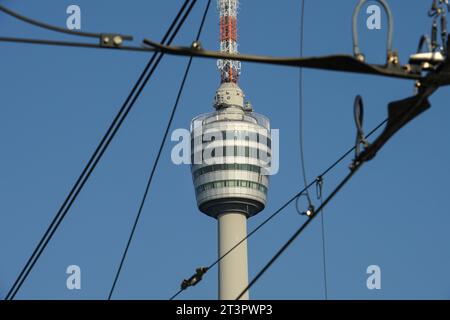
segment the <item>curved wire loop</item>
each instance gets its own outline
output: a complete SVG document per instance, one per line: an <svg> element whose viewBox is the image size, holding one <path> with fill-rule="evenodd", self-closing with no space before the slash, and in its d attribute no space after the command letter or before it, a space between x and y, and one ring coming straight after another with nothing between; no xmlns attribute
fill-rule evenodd
<svg viewBox="0 0 450 320"><path fill-rule="evenodd" d="M299 206L299 201L301 197L304 197L308 199L306 192L301 192L296 198L295 202L295 206L296 210L299 215L305 215L309 217L311 217L315 212L315 207L311 204L313 203L309 203L308 208L306 211L300 209Z"/></svg>
<svg viewBox="0 0 450 320"><path fill-rule="evenodd" d="M361 143L366 149L369 145L369 144L367 140L365 139L365 135L363 130L364 108L362 97L358 94L355 98L354 105L354 119L357 131L356 137L355 148L355 159L357 159L361 152L361 148L360 150Z"/></svg>
<svg viewBox="0 0 450 320"><path fill-rule="evenodd" d="M374 0L382 5L387 15L388 19L388 25L387 48L387 62L396 62L397 60L392 48L394 27L394 24L392 12L389 6L385 0ZM357 25L358 19L359 14L363 5L368 1L366 0L360 0L355 9L353 14L352 23L353 46L353 50L355 57L362 61L366 60L364 56L360 50L359 43L359 38Z"/></svg>

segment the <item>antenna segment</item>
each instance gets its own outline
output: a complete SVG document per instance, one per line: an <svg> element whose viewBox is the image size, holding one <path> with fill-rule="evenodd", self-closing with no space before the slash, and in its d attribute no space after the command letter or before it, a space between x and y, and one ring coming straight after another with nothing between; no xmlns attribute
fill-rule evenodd
<svg viewBox="0 0 450 320"><path fill-rule="evenodd" d="M236 54L238 53L237 32L237 16L239 4L239 0L218 0L218 8L220 16L220 51L223 53ZM222 83L228 83L230 82L237 83L241 70L241 62L234 60L227 60L221 59L217 61L218 70L220 70Z"/></svg>

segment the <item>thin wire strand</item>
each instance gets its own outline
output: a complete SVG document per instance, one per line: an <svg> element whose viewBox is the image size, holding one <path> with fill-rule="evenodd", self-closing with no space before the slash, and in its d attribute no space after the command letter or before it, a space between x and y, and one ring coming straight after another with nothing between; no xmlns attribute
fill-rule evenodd
<svg viewBox="0 0 450 320"><path fill-rule="evenodd" d="M326 254L325 233L324 218L323 199L323 195L322 190L323 192L322 186L320 186L321 190L320 193L320 197L319 197L322 208L319 213L321 217L321 226L322 244L322 248L323 268L324 288L324 294L325 300L328 300L328 286L327 271Z"/></svg>
<svg viewBox="0 0 450 320"><path fill-rule="evenodd" d="M185 289L180 289L179 291L169 298L169 300L174 300L178 295L182 293Z"/></svg>
<svg viewBox="0 0 450 320"><path fill-rule="evenodd" d="M307 182L306 167L304 155L304 138L303 133L304 115L303 110L304 106L303 101L303 68L299 68L299 132L300 150L301 164L303 180L306 191L304 193L308 201L309 208L313 208L313 205L309 191L309 188L306 188L308 184ZM328 294L326 262L325 237L323 210L318 213L321 215L321 233L322 247L323 269L324 293L325 300L328 300ZM304 39L304 30L305 6L306 0L301 0L300 43L300 57L303 57ZM316 187L320 188L319 198L322 204L323 203L322 190L322 178L320 181L316 181ZM296 207L297 211L298 209L297 205Z"/></svg>
<svg viewBox="0 0 450 320"><path fill-rule="evenodd" d="M120 263L117 271L115 276L113 284L109 293L108 300L110 300L113 294L119 277L125 260L137 226L148 195L153 178L161 155L169 132L176 112L178 108L179 102L183 92L185 84L187 79L192 65L193 57L190 57L177 95L176 100L172 109L169 120L166 127L163 137L160 144L158 152L153 164L140 205L129 236L126 246L122 255ZM200 37L201 33L203 29L204 23L211 4L211 0L208 0L207 4L204 11L197 35L197 41Z"/></svg>
<svg viewBox="0 0 450 320"><path fill-rule="evenodd" d="M26 23L42 28L56 32L73 35L78 36L97 38L102 38L102 33L84 32L75 30L71 30L56 26L39 21L30 18L22 15L0 4L0 10L9 15ZM125 40L132 40L133 38L132 36L124 35L119 35Z"/></svg>
<svg viewBox="0 0 450 320"><path fill-rule="evenodd" d="M163 54L154 53L147 64L121 108L108 129L106 133L72 188L59 210L35 249L18 277L9 291L5 299L13 299L21 287L37 261L60 224L99 161L124 120L136 101L143 88L155 70ZM193 0L185 15L181 17L190 0L186 0L182 6L162 40L165 43L169 37L168 43L172 42L188 15L196 1L197 0ZM158 61L154 62L158 55L159 55ZM153 68L149 71L153 64Z"/></svg>
<svg viewBox="0 0 450 320"><path fill-rule="evenodd" d="M42 45L70 47L87 48L100 49L119 50L124 51L147 52L154 52L155 50L151 48L140 47L134 46L124 46L122 45L117 47L103 46L99 45L101 44L89 43L76 42L64 41L53 40L41 39L21 38L11 37L0 37L0 42L20 43Z"/></svg>
<svg viewBox="0 0 450 320"><path fill-rule="evenodd" d="M306 188L307 184L306 167L305 163L304 150L303 123L304 125L303 116L303 68L299 68L299 134L300 154L300 158L302 173L303 181L305 188ZM303 57L304 30L305 4L306 0L302 0L301 4L300 39L300 57ZM312 201L310 196L309 189L306 189L305 195L307 199L309 207L313 206L312 205Z"/></svg>

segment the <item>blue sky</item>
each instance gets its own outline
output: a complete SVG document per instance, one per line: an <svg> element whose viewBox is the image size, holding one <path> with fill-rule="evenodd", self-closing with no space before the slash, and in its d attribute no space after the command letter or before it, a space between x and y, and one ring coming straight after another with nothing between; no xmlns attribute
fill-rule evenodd
<svg viewBox="0 0 450 320"><path fill-rule="evenodd" d="M5 295L61 204L149 58L147 53L124 52L0 43L0 146L0 296ZM448 201L450 118L448 106L450 91L444 87L430 99L434 107L395 136L375 158L363 168L325 210L325 228L329 299L450 299L450 250L450 213ZM111 286L187 62L187 58L166 56L72 208L17 296L18 299L106 299ZM214 262L217 254L217 222L197 210L189 166L175 166L169 157L173 142L167 141L145 207L114 295L118 299L166 299L176 292L182 279L190 276L196 268ZM354 143L353 100L356 94L363 95L365 106L365 127L367 131L386 118L387 102L411 96L414 84L409 81L323 71L304 70L304 124L305 154L308 179L312 180ZM248 222L250 230L302 188L299 154L298 69L243 63L241 86L256 111L270 117L272 127L280 129L280 171L271 179L268 207ZM183 1L86 1L0 1L6 6L28 16L64 27L68 4L82 7L82 31L117 32L134 35L137 42L145 36L159 41ZM324 295L320 225L318 218L251 290L253 299L322 299ZM240 52L281 56L299 55L300 1L242 1L239 17ZM306 1L304 55L351 54L351 17L356 0L335 1ZM188 128L192 117L212 110L212 100L220 79L214 60L195 59L172 128ZM404 64L417 47L419 37L430 29L431 22L426 13L432 1L389 1L395 17L394 45ZM249 240L249 268L252 277L304 220L292 205ZM360 20L361 47L370 62L384 63L386 22L383 16L381 31L366 30L363 10ZM1 35L54 39L70 39L66 36L38 29L0 14ZM180 296L185 299L215 299L217 295L217 269L212 269L203 281ZM175 44L189 45L195 37L205 1L200 0L176 39ZM212 5L201 39L205 48L218 49L218 16ZM66 267L73 264L79 265L82 273L82 290L66 289ZM348 171L349 158L324 178L325 196ZM382 290L368 290L366 268L373 264L379 265L382 273Z"/></svg>

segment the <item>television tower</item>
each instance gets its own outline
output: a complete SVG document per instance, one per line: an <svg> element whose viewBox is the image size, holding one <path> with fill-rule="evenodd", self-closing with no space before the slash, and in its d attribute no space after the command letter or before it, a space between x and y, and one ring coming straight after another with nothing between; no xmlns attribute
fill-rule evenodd
<svg viewBox="0 0 450 320"><path fill-rule="evenodd" d="M266 204L266 199L269 182L268 169L270 165L271 145L269 120L264 116L254 113L251 104L244 102L244 94L238 85L241 68L240 61L223 59L218 61L217 65L221 75L221 82L214 99L214 112L201 115L191 121L191 170L195 189L197 204L200 211L218 220L219 257L227 254L219 263L219 300L235 300L248 284L247 242L245 241L228 254L226 253L247 235L247 219L263 210ZM218 0L218 7L220 14L220 52L234 54L238 53L237 42L237 24L238 0ZM250 298L247 291L240 299L246 300Z"/></svg>

